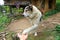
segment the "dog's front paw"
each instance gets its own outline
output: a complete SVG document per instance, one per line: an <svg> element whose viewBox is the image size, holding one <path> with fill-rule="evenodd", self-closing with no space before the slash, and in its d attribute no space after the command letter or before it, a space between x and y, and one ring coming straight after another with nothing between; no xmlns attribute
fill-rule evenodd
<svg viewBox="0 0 60 40"><path fill-rule="evenodd" d="M37 36L38 35L36 31L34 34L34 36Z"/></svg>

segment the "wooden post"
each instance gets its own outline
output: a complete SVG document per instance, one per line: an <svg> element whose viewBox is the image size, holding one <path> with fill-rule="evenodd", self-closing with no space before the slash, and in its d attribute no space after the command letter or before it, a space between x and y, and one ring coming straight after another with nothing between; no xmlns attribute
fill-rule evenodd
<svg viewBox="0 0 60 40"><path fill-rule="evenodd" d="M45 12L49 9L48 6L48 0L45 0L45 5L44 12Z"/></svg>
<svg viewBox="0 0 60 40"><path fill-rule="evenodd" d="M53 10L56 6L56 0L53 0L52 7Z"/></svg>

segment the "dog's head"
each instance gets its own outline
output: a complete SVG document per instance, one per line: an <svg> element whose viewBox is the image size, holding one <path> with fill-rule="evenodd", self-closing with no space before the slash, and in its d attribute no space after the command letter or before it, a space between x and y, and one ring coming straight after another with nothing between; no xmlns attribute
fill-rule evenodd
<svg viewBox="0 0 60 40"><path fill-rule="evenodd" d="M33 10L33 6L31 5L25 7L23 15L26 17L27 17L31 14Z"/></svg>

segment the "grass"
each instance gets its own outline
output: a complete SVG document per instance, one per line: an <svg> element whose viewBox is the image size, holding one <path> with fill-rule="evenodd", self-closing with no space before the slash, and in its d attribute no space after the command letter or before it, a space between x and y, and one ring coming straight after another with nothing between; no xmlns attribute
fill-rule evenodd
<svg viewBox="0 0 60 40"><path fill-rule="evenodd" d="M55 36L55 32L49 31L44 30L46 31L39 33L37 37L33 36L35 35L30 35L28 38L28 40L47 40L48 38L51 39L48 37L52 36L50 37L54 37ZM55 38L53 38L53 39L54 39Z"/></svg>

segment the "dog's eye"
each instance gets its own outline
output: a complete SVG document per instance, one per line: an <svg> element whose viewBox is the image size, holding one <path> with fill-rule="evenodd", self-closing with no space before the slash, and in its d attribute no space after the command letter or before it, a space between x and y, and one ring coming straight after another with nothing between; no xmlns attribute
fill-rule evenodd
<svg viewBox="0 0 60 40"><path fill-rule="evenodd" d="M29 11L27 8L26 12Z"/></svg>

